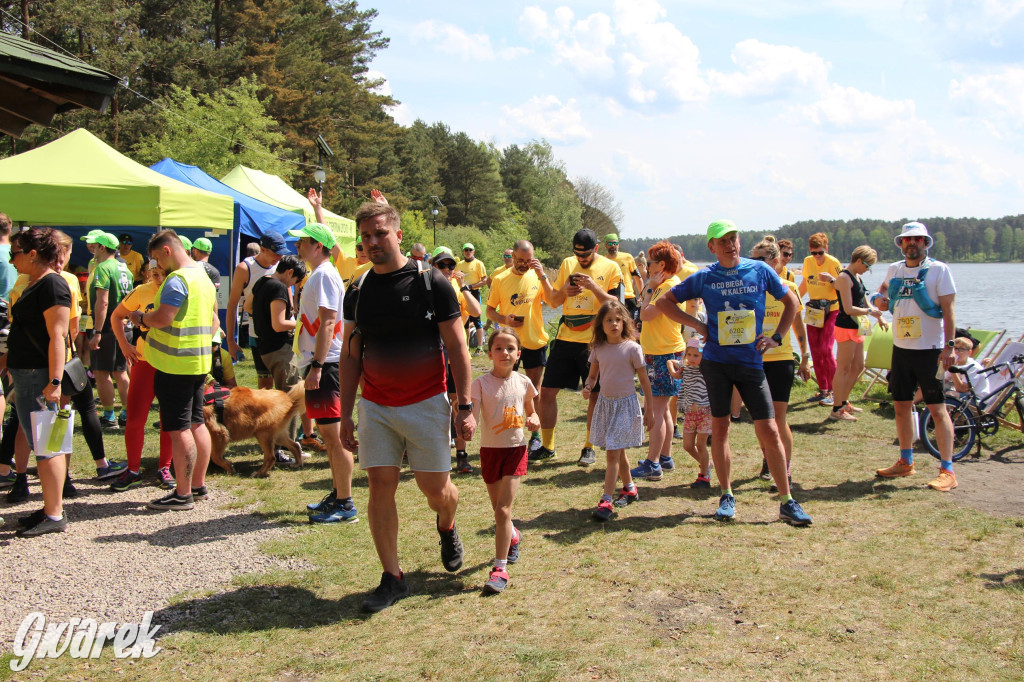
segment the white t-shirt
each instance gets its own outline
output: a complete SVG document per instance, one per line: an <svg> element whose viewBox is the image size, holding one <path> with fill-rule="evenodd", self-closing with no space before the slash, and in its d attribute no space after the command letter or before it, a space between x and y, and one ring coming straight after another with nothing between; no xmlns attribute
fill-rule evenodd
<svg viewBox="0 0 1024 682"><path fill-rule="evenodd" d="M344 286L337 270L329 261L324 261L309 276L302 290L299 308L299 322L301 326L298 343L299 353L298 367L303 368L311 363L316 345L315 336L320 327L319 316L319 309L323 307L337 312L335 331L327 356L322 362L335 363L340 361L343 334L342 307Z"/></svg>
<svg viewBox="0 0 1024 682"><path fill-rule="evenodd" d="M892 278L916 279L922 267L908 267L904 261L898 261L889 265L884 281L890 285L887 294L890 300L890 310L893 316L893 344L899 348L918 350L943 348L945 344L942 318L934 318L926 315L912 298L896 299L897 293L890 284ZM931 300L938 305L940 296L956 294L954 281L947 265L941 261L929 260L928 271L924 279L925 288Z"/></svg>
<svg viewBox="0 0 1024 682"><path fill-rule="evenodd" d="M481 447L508 448L526 444L524 429L525 417L525 401L538 395L532 383L525 375L514 372L504 379L499 378L489 372L476 378L471 387L471 400L478 406L480 421Z"/></svg>
<svg viewBox="0 0 1024 682"><path fill-rule="evenodd" d="M963 366L967 372L965 377L973 388L976 395L980 398L986 397L990 391L989 380L990 374L979 375L978 373L985 368L973 358L968 358L967 362ZM947 372L947 380L952 383L952 377L951 373Z"/></svg>

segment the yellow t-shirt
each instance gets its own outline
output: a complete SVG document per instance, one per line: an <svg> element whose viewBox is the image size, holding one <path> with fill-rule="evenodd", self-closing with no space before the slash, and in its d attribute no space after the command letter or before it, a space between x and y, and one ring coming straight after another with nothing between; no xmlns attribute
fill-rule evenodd
<svg viewBox="0 0 1024 682"><path fill-rule="evenodd" d="M490 276L492 281L499 275L505 272L510 269L509 266L504 265L500 265L492 271Z"/></svg>
<svg viewBox="0 0 1024 682"><path fill-rule="evenodd" d="M343 253L335 264L344 285L347 289L352 278L352 274L357 266L357 259L354 257L345 257Z"/></svg>
<svg viewBox="0 0 1024 682"><path fill-rule="evenodd" d="M784 308L783 303L774 298L771 294L765 293L765 313L763 321L762 332L764 336L769 337L775 333ZM789 361L794 360L794 356L792 344L792 329L785 335L780 346L768 350L763 355L763 362L778 361ZM787 280L783 280L795 294L799 297L796 284ZM799 303L798 314L803 310L803 306Z"/></svg>
<svg viewBox="0 0 1024 682"><path fill-rule="evenodd" d="M601 303L592 292L584 288L579 295L567 297L562 306L562 320L557 333L557 339L572 342L589 343L593 337L592 324ZM568 280L570 275L578 273L588 275L605 291L614 290L621 282L621 272L616 262L597 254L589 268L581 268L577 256L571 256L563 260L553 287L560 290Z"/></svg>
<svg viewBox="0 0 1024 682"><path fill-rule="evenodd" d="M788 267L784 267L781 277L783 280L795 283L795 275Z"/></svg>
<svg viewBox="0 0 1024 682"><path fill-rule="evenodd" d="M502 315L516 315L524 317L524 326L514 328L520 337L524 349L535 350L542 348L548 343L549 337L546 331L541 307L544 300L544 292L536 272L532 268L522 275L510 268L498 277L493 277L486 306L493 307Z"/></svg>
<svg viewBox="0 0 1024 682"><path fill-rule="evenodd" d="M827 299L834 302L828 310L834 311L839 309L838 295L832 283L828 283L821 281L818 275L825 272L836 278L842 269L841 263L834 257L826 253L824 265L819 269L813 256L809 256L804 260L803 275L809 297L813 299Z"/></svg>
<svg viewBox="0 0 1024 682"><path fill-rule="evenodd" d="M484 264L479 259L475 258L471 261L467 261L463 260L458 262L456 266L456 271L465 273L465 282L467 286L472 286L486 278L486 270Z"/></svg>
<svg viewBox="0 0 1024 682"><path fill-rule="evenodd" d="M351 277L349 281L354 282L358 280L361 275L373 266L372 261L368 261L361 265L356 266L352 272Z"/></svg>
<svg viewBox="0 0 1024 682"><path fill-rule="evenodd" d="M122 255L133 278L133 282L139 282L141 279L141 271L145 262L143 257L138 251L130 250L127 255Z"/></svg>
<svg viewBox="0 0 1024 682"><path fill-rule="evenodd" d="M634 289L632 273L637 271L636 263L632 255L627 252L619 251L613 260L620 268L622 280L624 287L624 298L637 298Z"/></svg>
<svg viewBox="0 0 1024 682"><path fill-rule="evenodd" d="M448 280L455 291L456 296L459 303L462 324L465 325L470 316L466 306L466 298L460 287L460 286L456 278L453 276Z"/></svg>
<svg viewBox="0 0 1024 682"><path fill-rule="evenodd" d="M137 287L133 290L121 301L120 305L124 306L129 312L140 311L144 314L155 309L155 298L159 288L154 282L147 282ZM143 357L145 357L145 340L141 335L136 344L136 348ZM147 332L149 327L141 327L143 332Z"/></svg>
<svg viewBox="0 0 1024 682"><path fill-rule="evenodd" d="M685 341L682 334L682 326L677 322L672 320L663 314L659 314L655 319L644 321L641 328L640 343L645 355L663 355L685 351ZM657 288L651 295L650 304L653 305L659 297L681 281L677 275L673 275L661 284ZM683 305L676 304L680 311L684 309Z"/></svg>

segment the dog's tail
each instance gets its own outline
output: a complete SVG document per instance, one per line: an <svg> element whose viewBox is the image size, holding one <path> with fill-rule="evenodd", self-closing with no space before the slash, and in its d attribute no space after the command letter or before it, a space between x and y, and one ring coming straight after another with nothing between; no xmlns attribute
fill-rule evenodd
<svg viewBox="0 0 1024 682"><path fill-rule="evenodd" d="M305 406L304 398L305 394L304 381L299 380L288 392L288 395L292 403L292 407L289 414L289 418L299 413L304 410Z"/></svg>

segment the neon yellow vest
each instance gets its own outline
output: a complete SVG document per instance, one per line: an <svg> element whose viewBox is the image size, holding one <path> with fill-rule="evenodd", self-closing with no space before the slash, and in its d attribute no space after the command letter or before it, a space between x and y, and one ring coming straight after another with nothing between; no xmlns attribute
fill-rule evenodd
<svg viewBox="0 0 1024 682"><path fill-rule="evenodd" d="M216 307L216 294L214 286L202 267L185 267L170 273L156 295L156 301L160 300L163 288L174 276L183 279L189 293L169 327L150 328L147 336L146 351L146 361L159 371L176 375L201 375L210 372L212 360L212 322Z"/></svg>

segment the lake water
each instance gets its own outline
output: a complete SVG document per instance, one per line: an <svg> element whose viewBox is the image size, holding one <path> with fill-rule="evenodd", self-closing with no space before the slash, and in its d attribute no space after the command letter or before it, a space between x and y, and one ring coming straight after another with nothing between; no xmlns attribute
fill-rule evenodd
<svg viewBox="0 0 1024 682"><path fill-rule="evenodd" d="M949 264L958 291L955 302L956 326L990 330L1008 329L1007 337L1018 338L1024 333L1024 263L969 263L965 264ZM885 275L887 264L879 262L863 278L869 293L877 290ZM545 307L545 320L557 317L557 312Z"/></svg>

